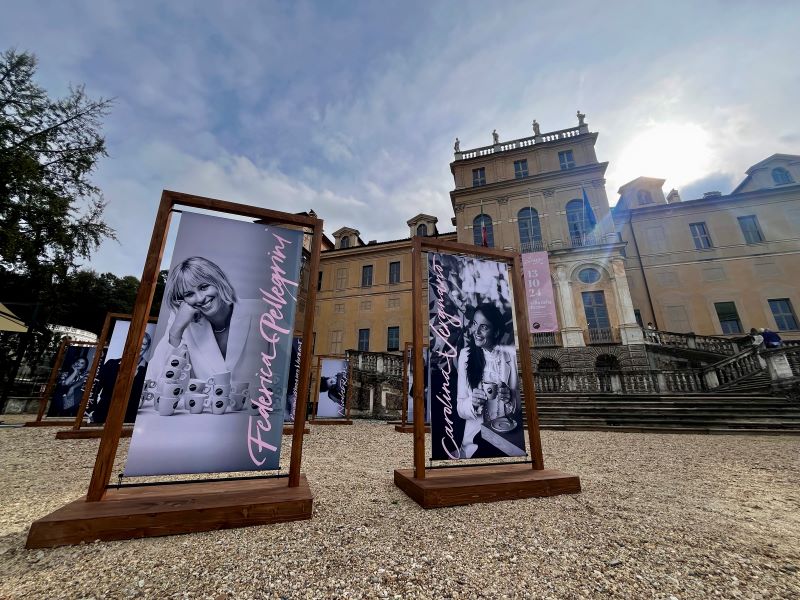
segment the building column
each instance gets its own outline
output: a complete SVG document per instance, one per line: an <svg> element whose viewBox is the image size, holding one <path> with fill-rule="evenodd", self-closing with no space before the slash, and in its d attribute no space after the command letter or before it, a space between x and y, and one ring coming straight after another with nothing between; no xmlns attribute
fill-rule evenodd
<svg viewBox="0 0 800 600"><path fill-rule="evenodd" d="M585 345L582 329L579 327L574 307L571 283L567 280L567 272L566 267L562 265L558 265L555 269L555 279L561 312L561 323L562 343L564 347L581 347Z"/></svg>
<svg viewBox="0 0 800 600"><path fill-rule="evenodd" d="M638 344L644 343L643 333L636 320L624 265L624 261L620 257L611 258L612 274L612 283L616 301L617 315L621 341L623 345Z"/></svg>

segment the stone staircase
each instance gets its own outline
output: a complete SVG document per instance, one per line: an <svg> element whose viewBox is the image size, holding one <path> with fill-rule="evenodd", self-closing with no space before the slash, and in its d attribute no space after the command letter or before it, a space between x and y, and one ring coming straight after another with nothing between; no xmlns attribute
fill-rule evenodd
<svg viewBox="0 0 800 600"><path fill-rule="evenodd" d="M800 435L800 405L786 398L769 395L738 393L638 395L594 394L581 395L555 394L536 395L541 429L557 430L601 430L639 432L786 435Z"/></svg>

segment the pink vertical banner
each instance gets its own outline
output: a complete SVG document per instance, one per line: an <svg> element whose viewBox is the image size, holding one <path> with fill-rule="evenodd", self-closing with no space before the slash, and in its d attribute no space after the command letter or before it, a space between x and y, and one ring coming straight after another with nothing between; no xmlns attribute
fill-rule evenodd
<svg viewBox="0 0 800 600"><path fill-rule="evenodd" d="M553 289L549 266L548 253L544 250L543 252L522 253L522 262L530 329L532 333L547 332L554 332L559 330L554 300Z"/></svg>

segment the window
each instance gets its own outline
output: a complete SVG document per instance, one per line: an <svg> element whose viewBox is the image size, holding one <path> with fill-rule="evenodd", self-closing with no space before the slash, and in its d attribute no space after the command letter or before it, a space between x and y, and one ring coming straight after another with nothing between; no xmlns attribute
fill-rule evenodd
<svg viewBox="0 0 800 600"><path fill-rule="evenodd" d="M322 286L323 274L322 270L318 272L317 291L320 291Z"/></svg>
<svg viewBox="0 0 800 600"><path fill-rule="evenodd" d="M485 167L474 169L472 170L473 180L473 187L482 186L486 184L485 171Z"/></svg>
<svg viewBox="0 0 800 600"><path fill-rule="evenodd" d="M738 217L738 221L744 237L747 244L752 244L759 243L764 241L764 237L762 233L756 215L749 215L747 216Z"/></svg>
<svg viewBox="0 0 800 600"><path fill-rule="evenodd" d="M560 168L563 170L574 168L576 165L574 159L572 150L566 150L558 153Z"/></svg>
<svg viewBox="0 0 800 600"><path fill-rule="evenodd" d="M703 221L699 223L691 223L690 228L696 249L708 249L713 247L712 242L705 223Z"/></svg>
<svg viewBox="0 0 800 600"><path fill-rule="evenodd" d="M663 226L656 226L645 228L645 236L648 244L654 252L663 252L667 250L667 242L665 232Z"/></svg>
<svg viewBox="0 0 800 600"><path fill-rule="evenodd" d="M589 284L595 283L600 280L601 276L600 272L596 269L592 268L583 268L578 274L578 278L582 283Z"/></svg>
<svg viewBox="0 0 800 600"><path fill-rule="evenodd" d="M638 201L640 205L647 204L652 204L653 200L652 196L650 192L645 190L638 190L637 195Z"/></svg>
<svg viewBox="0 0 800 600"><path fill-rule="evenodd" d="M571 241L573 246L584 246L591 243L589 237L594 227L594 216L589 206L588 213L586 204L583 200L577 199L573 199L566 204L566 211L567 223Z"/></svg>
<svg viewBox="0 0 800 600"><path fill-rule="evenodd" d="M392 327L388 327L387 334L387 351L399 351L400 337L399 333L400 329L399 326Z"/></svg>
<svg viewBox="0 0 800 600"><path fill-rule="evenodd" d="M734 302L719 302L714 304L723 334L733 334L742 333L742 329L737 310Z"/></svg>
<svg viewBox="0 0 800 600"><path fill-rule="evenodd" d="M483 246L484 230L486 235L486 245L494 248L492 219L487 215L481 214L473 220L473 231L474 245L479 246Z"/></svg>
<svg viewBox="0 0 800 600"><path fill-rule="evenodd" d="M528 176L528 164L527 159L522 159L520 160L514 161L515 178L520 179Z"/></svg>
<svg viewBox="0 0 800 600"><path fill-rule="evenodd" d="M790 174L785 168L781 167L777 167L772 170L772 176L773 180L776 185L781 185L793 183L793 180Z"/></svg>
<svg viewBox="0 0 800 600"><path fill-rule="evenodd" d="M400 298L395 296L396 297L391 297L387 298L387 308L390 309L399 309L400 307Z"/></svg>
<svg viewBox="0 0 800 600"><path fill-rule="evenodd" d="M329 346L331 354L341 354L342 350L342 331L339 330L329 331Z"/></svg>
<svg viewBox="0 0 800 600"><path fill-rule="evenodd" d="M389 262L389 284L396 284L400 282L400 262L399 261L395 262Z"/></svg>
<svg viewBox="0 0 800 600"><path fill-rule="evenodd" d="M335 304L334 305L334 313L341 314L345 313L345 304L343 303L337 303Z"/></svg>
<svg viewBox="0 0 800 600"><path fill-rule="evenodd" d="M371 287L373 282L373 265L363 265L362 268L362 272L361 287Z"/></svg>
<svg viewBox="0 0 800 600"><path fill-rule="evenodd" d="M370 331L367 327L367 329L359 329L358 334L358 350L362 352L369 352L369 339Z"/></svg>
<svg viewBox="0 0 800 600"><path fill-rule="evenodd" d="M783 299L772 299L768 300L777 328L782 331L793 330L798 330L798 322L789 299L785 298Z"/></svg>
<svg viewBox="0 0 800 600"><path fill-rule="evenodd" d="M521 246L521 251L526 252L543 250L541 228L538 213L535 209L527 207L520 210L517 215Z"/></svg>
<svg viewBox="0 0 800 600"><path fill-rule="evenodd" d="M361 301L359 308L360 311L367 312L372 310L372 301L370 300L363 300L365 301Z"/></svg>
<svg viewBox="0 0 800 600"><path fill-rule="evenodd" d="M641 327L644 327L644 325L640 309L634 309L634 313L637 324Z"/></svg>
<svg viewBox="0 0 800 600"><path fill-rule="evenodd" d="M347 287L347 268L339 268L336 272L336 289L343 289Z"/></svg>
<svg viewBox="0 0 800 600"><path fill-rule="evenodd" d="M422 223L417 226L416 233L417 236L424 237L428 235L427 230L427 225L424 223Z"/></svg>
<svg viewBox="0 0 800 600"><path fill-rule="evenodd" d="M691 329L689 317L684 306L682 305L673 305L671 306L665 306L665 312L667 323L666 327L663 326L663 322L661 328L669 331L681 333L688 333Z"/></svg>
<svg viewBox="0 0 800 600"><path fill-rule="evenodd" d="M610 323L603 291L594 291L592 292L582 292L583 304L588 327L590 330L605 329L610 329Z"/></svg>
<svg viewBox="0 0 800 600"><path fill-rule="evenodd" d="M350 240L349 236L345 235L340 238L340 248L349 248L350 244Z"/></svg>

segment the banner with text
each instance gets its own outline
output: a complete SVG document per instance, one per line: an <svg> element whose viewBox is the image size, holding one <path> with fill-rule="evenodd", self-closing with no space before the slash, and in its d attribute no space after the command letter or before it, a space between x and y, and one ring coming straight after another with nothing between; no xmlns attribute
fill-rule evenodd
<svg viewBox="0 0 800 600"><path fill-rule="evenodd" d="M316 418L346 418L346 404L348 380L348 359L325 358L321 360L319 379L319 391Z"/></svg>
<svg viewBox="0 0 800 600"><path fill-rule="evenodd" d="M528 312L529 325L531 333L552 332L558 331L559 327L554 300L553 288L549 265L548 252L543 252L522 253L522 263Z"/></svg>
<svg viewBox="0 0 800 600"><path fill-rule="evenodd" d="M302 231L186 212L181 216L154 339L155 347L148 365L125 470L126 476L278 469L287 392L302 249Z"/></svg>
<svg viewBox="0 0 800 600"><path fill-rule="evenodd" d="M525 447L513 322L513 313L506 263L428 252L429 328L429 368L432 433L432 458L436 460L514 456L525 456Z"/></svg>

